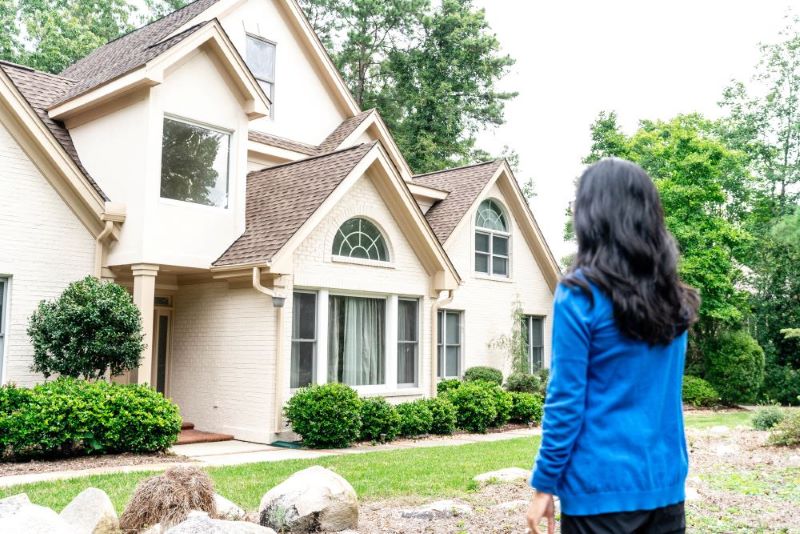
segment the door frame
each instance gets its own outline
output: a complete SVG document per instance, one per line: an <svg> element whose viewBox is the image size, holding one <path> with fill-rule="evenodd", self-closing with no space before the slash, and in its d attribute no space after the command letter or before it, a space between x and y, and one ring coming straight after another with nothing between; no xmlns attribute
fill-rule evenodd
<svg viewBox="0 0 800 534"><path fill-rule="evenodd" d="M169 398L171 369L173 315L172 296L157 296L156 299L167 298L170 305L158 304L154 304L153 323L153 345L151 351L153 363L151 373L151 383L153 388L157 390L158 367L159 361L158 349L159 333L159 321L160 317L166 316L168 328L167 332L165 358L164 389L164 396Z"/></svg>

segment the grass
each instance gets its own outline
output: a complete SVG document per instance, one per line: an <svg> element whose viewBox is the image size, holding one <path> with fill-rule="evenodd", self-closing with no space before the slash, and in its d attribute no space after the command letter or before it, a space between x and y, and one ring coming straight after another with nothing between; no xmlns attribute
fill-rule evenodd
<svg viewBox="0 0 800 534"><path fill-rule="evenodd" d="M750 427L752 412L743 410L736 411L723 411L713 412L709 411L695 412L690 411L685 413L684 419L686 428L696 428L700 429L709 428L715 426L725 426L734 427L740 425Z"/></svg>
<svg viewBox="0 0 800 534"><path fill-rule="evenodd" d="M214 468L207 469L219 493L230 498L245 509L255 510L265 492L297 471L315 465L321 465L337 472L352 484L361 499L377 499L395 497L456 497L475 489L472 479L477 474L507 467L531 468L539 442L538 437L454 446L433 447L326 457L310 460L296 460ZM59 511L79 492L89 487L100 488L108 494L119 513L130 498L137 483L154 473L119 473L29 484L0 489L0 498L23 492L27 493L32 501Z"/></svg>
<svg viewBox="0 0 800 534"><path fill-rule="evenodd" d="M800 468L787 468L778 470L721 471L701 476L709 483L711 487L724 491L737 493L745 495L769 495L782 500L800 504Z"/></svg>

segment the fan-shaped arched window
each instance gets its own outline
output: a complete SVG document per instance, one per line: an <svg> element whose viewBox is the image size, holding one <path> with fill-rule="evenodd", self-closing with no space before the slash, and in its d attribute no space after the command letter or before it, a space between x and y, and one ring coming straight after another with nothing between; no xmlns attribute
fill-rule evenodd
<svg viewBox="0 0 800 534"><path fill-rule="evenodd" d="M381 261L389 261L388 248L384 237L375 224L363 218L352 218L343 223L337 231L333 241L332 254L338 256Z"/></svg>
<svg viewBox="0 0 800 534"><path fill-rule="evenodd" d="M505 277L509 276L510 236L509 227L504 211L496 201L489 199L482 201L477 211L476 218L475 243L475 271L492 275Z"/></svg>

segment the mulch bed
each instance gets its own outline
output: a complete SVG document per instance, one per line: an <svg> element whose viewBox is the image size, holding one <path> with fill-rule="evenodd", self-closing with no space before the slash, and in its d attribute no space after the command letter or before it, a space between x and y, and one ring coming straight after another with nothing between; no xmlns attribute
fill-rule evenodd
<svg viewBox="0 0 800 534"><path fill-rule="evenodd" d="M0 462L0 477L6 476L69 470L82 470L105 467L187 462L191 462L191 460L183 456L166 453L138 454L129 453L114 454L91 456L85 456L62 459L42 460L36 460L21 462Z"/></svg>

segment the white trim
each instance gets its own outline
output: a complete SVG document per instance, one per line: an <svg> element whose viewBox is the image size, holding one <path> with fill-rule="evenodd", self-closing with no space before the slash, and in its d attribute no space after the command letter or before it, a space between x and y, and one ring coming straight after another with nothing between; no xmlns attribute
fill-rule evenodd
<svg viewBox="0 0 800 534"><path fill-rule="evenodd" d="M375 260L344 256L335 255L331 255L330 260L335 263L347 263L365 266L375 267L389 269L395 269L396 267L392 262L388 261Z"/></svg>
<svg viewBox="0 0 800 534"><path fill-rule="evenodd" d="M317 293L317 347L316 362L315 383L320 384L325 384L327 380L328 352L329 320L329 291L326 289L320 289Z"/></svg>
<svg viewBox="0 0 800 534"><path fill-rule="evenodd" d="M437 311L437 332L438 328L439 314L442 314L442 323L441 336L438 336L437 343L437 352L434 356L438 360L439 346L442 346L442 365L438 367L440 376L437 376L437 380L453 379L455 378L459 379L463 376L465 360L465 345L464 347L465 337L464 333L465 327L465 314L464 310L442 308ZM456 314L459 318L459 349L458 375L448 375L444 374L447 368L447 346L446 313Z"/></svg>
<svg viewBox="0 0 800 534"><path fill-rule="evenodd" d="M397 386L399 390L419 388L421 380L420 377L422 354L422 336L421 334L423 325L422 323L423 315L422 299L418 297L412 297L398 296L398 315L396 323L397 327L396 346L398 350L397 359L395 367L397 369L399 362L399 346L401 342L399 338L399 301L415 302L417 307L416 336L417 337L416 344L417 348L415 366L415 381L408 383L401 383L398 378ZM412 342L404 341L403 343L409 344Z"/></svg>
<svg viewBox="0 0 800 534"><path fill-rule="evenodd" d="M2 337L0 340L0 385L4 385L6 380L7 371L8 337L9 311L10 305L11 281L12 277L9 275L0 275L0 283L3 287L3 293L0 299L0 334Z"/></svg>
<svg viewBox="0 0 800 534"><path fill-rule="evenodd" d="M472 234L471 245L472 255L471 259L472 265L472 272L475 277L480 279L505 282L513 282L513 240L514 220L505 204L499 198L487 196L480 201L471 216L472 222ZM487 202L491 202L498 206L507 226L507 231L489 229L477 226L477 219L481 206ZM506 255L493 254L495 236L507 238L508 246ZM493 260L495 256L507 259L507 273L504 275L494 274ZM489 253L476 250L475 239L478 233L488 236L489 246ZM480 271L476 270L476 257L478 253L488 256L487 265L489 272Z"/></svg>

